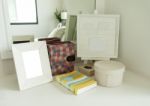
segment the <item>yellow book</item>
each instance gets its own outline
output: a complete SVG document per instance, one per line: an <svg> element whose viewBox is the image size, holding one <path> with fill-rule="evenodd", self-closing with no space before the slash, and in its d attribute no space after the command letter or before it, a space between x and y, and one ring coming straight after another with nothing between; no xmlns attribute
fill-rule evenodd
<svg viewBox="0 0 150 106"><path fill-rule="evenodd" d="M95 80L83 74L78 71L74 71L66 74L56 76L56 81L57 81L65 87L71 91L76 94L80 94L97 86L97 84Z"/></svg>
<svg viewBox="0 0 150 106"><path fill-rule="evenodd" d="M81 81L78 83L73 84L70 86L71 90L75 89L77 87L86 83L90 81L93 81L93 79L89 78L88 79L81 82Z"/></svg>
<svg viewBox="0 0 150 106"><path fill-rule="evenodd" d="M73 71L68 73L60 75L59 75L55 77L57 81L59 81L64 77L66 77L75 73L75 71Z"/></svg>
<svg viewBox="0 0 150 106"><path fill-rule="evenodd" d="M76 95L82 93L84 89L85 90L88 90L88 87L90 89L96 86L97 86L97 82L93 80L94 81L89 81L89 82L82 84L84 85L80 85L77 87L75 87L75 91L74 91Z"/></svg>

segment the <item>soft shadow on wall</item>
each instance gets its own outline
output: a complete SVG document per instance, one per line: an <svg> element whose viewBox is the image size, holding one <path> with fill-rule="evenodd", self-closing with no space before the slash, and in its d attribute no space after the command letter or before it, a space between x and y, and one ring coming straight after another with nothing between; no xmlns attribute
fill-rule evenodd
<svg viewBox="0 0 150 106"><path fill-rule="evenodd" d="M2 77L6 75L13 74L15 73L15 68L14 63L12 59L2 60L0 57L0 77Z"/></svg>
<svg viewBox="0 0 150 106"><path fill-rule="evenodd" d="M71 14L76 14L81 12L84 13L93 13L93 12L95 8L95 0L64 0L64 2L63 6L64 4L63 8L64 8Z"/></svg>
<svg viewBox="0 0 150 106"><path fill-rule="evenodd" d="M149 31L150 25L150 14L149 9L150 11L150 5L149 7L150 1L148 0L123 0L125 1L119 0L106 0L106 2L105 9L106 13L116 14L120 14L121 15L120 38L120 42L119 49L120 47L119 54L120 60L125 63L129 70L134 71L146 76L150 77L150 51L149 47L150 43L149 41L150 37L150 29Z"/></svg>

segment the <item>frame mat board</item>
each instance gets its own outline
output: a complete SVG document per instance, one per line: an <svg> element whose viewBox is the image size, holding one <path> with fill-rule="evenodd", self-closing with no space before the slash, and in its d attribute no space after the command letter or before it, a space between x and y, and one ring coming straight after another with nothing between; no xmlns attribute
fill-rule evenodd
<svg viewBox="0 0 150 106"><path fill-rule="evenodd" d="M14 44L12 46L13 55L15 64L18 81L19 87L20 90L24 90L30 88L46 83L52 81L52 77L50 65L46 43L45 41L41 41L37 42L32 42L28 43Z"/></svg>

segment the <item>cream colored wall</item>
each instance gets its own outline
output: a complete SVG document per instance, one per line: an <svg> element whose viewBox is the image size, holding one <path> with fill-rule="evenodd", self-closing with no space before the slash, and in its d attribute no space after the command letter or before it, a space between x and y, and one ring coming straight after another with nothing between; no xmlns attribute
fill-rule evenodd
<svg viewBox="0 0 150 106"><path fill-rule="evenodd" d="M15 69L14 64L12 59L6 60L1 60L0 58L0 77L2 77L6 75L8 75L14 73L15 73Z"/></svg>
<svg viewBox="0 0 150 106"><path fill-rule="evenodd" d="M7 44L7 38L6 34L7 35L6 30L5 27L6 29L5 22L4 20L5 20L3 16L3 8L4 8L2 4L3 4L2 0L0 0L0 54L2 50L3 49L7 49L8 45ZM14 72L13 65L12 60L1 61L3 60L0 58L0 77L10 73ZM12 66L10 66L11 64Z"/></svg>
<svg viewBox="0 0 150 106"><path fill-rule="evenodd" d="M119 56L120 60L124 62L129 69L140 73L145 75L150 76L150 11L149 13L150 7L150 0L106 0L105 11L107 13L115 14L119 14L121 15L120 38L120 45Z"/></svg>
<svg viewBox="0 0 150 106"><path fill-rule="evenodd" d="M96 0L96 4L97 2L96 7L96 8L98 11L98 13L103 14L105 11L105 0Z"/></svg>
<svg viewBox="0 0 150 106"><path fill-rule="evenodd" d="M95 0L63 0L64 2L64 6L69 12L74 13L79 13L81 11L84 13L93 13L93 12L95 8ZM105 0L96 0L96 7L99 13L104 13L105 9Z"/></svg>
<svg viewBox="0 0 150 106"><path fill-rule="evenodd" d="M82 12L83 13L92 13L93 12L95 7L94 6L94 0L64 0L64 8L66 8L68 12L72 14L76 14L80 12L81 10Z"/></svg>
<svg viewBox="0 0 150 106"><path fill-rule="evenodd" d="M0 59L0 78L3 74L2 65L2 61Z"/></svg>

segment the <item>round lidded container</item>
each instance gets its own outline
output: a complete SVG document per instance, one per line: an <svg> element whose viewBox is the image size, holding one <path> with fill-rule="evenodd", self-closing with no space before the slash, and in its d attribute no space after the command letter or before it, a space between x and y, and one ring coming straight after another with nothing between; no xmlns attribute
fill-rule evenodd
<svg viewBox="0 0 150 106"><path fill-rule="evenodd" d="M114 87L119 86L122 82L123 78L123 74L125 71L125 65L120 62L114 61L98 61L94 63L95 77L99 85L100 85L108 87Z"/></svg>

